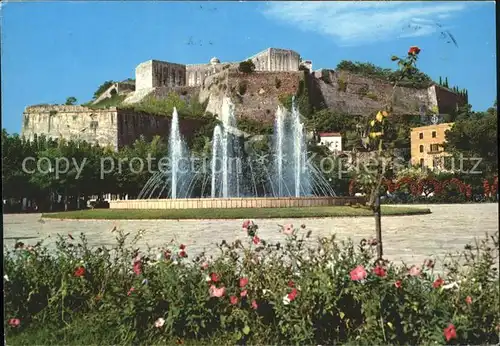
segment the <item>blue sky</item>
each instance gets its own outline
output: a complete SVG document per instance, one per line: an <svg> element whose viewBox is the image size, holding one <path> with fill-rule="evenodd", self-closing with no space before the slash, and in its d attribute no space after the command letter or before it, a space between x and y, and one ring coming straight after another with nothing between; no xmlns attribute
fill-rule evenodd
<svg viewBox="0 0 500 346"><path fill-rule="evenodd" d="M313 61L313 69L334 68L341 59L370 62L383 67L392 67L391 55L405 55L409 46L418 45L422 50L418 67L436 80L441 76L447 76L450 84L468 88L470 102L475 110L485 110L492 105L496 97L496 64L495 11L494 2L329 2L119 2L11 2L1 5L2 31L2 126L10 132L20 132L24 106L43 103L63 103L68 96L75 96L79 102L87 102L102 81L133 78L136 64L151 59L183 63L205 63L215 55L222 61L238 61L268 47L292 49L300 53L302 57ZM448 30L458 42L458 48L439 33Z"/></svg>

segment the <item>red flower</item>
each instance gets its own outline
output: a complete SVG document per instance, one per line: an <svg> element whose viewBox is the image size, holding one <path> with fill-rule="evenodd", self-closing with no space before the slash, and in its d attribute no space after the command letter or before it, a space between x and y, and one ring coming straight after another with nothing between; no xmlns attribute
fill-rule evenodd
<svg viewBox="0 0 500 346"><path fill-rule="evenodd" d="M243 290L240 294L241 297L246 297L247 295L247 290Z"/></svg>
<svg viewBox="0 0 500 346"><path fill-rule="evenodd" d="M401 280L397 280L394 284L396 288L401 288L402 286L402 282Z"/></svg>
<svg viewBox="0 0 500 346"><path fill-rule="evenodd" d="M136 275L140 275L142 272L141 262L139 261L135 261L133 265L133 270Z"/></svg>
<svg viewBox="0 0 500 346"><path fill-rule="evenodd" d="M169 260L171 257L171 252L168 250L167 249L164 253L164 256L166 260Z"/></svg>
<svg viewBox="0 0 500 346"><path fill-rule="evenodd" d="M367 276L367 273L365 269L362 265L360 265L358 266L350 272L350 276L351 280L356 281L364 280Z"/></svg>
<svg viewBox="0 0 500 346"><path fill-rule="evenodd" d="M409 55L418 55L420 52L421 51L419 47L415 46L414 46L410 47L410 48L408 52Z"/></svg>
<svg viewBox="0 0 500 346"><path fill-rule="evenodd" d="M254 244L256 245L260 243L260 238L258 236L254 236L253 239L252 238Z"/></svg>
<svg viewBox="0 0 500 346"><path fill-rule="evenodd" d="M183 250L187 247L183 244L181 244L179 248L182 250Z"/></svg>
<svg viewBox="0 0 500 346"><path fill-rule="evenodd" d="M16 318L13 318L8 320L8 324L12 327L17 327L19 326L21 322L20 319Z"/></svg>
<svg viewBox="0 0 500 346"><path fill-rule="evenodd" d="M380 277L385 277L387 274L385 270L385 269L380 266L376 266L373 270L374 274Z"/></svg>
<svg viewBox="0 0 500 346"><path fill-rule="evenodd" d="M450 323L447 328L444 329L444 335L446 339L447 342L451 340L452 339L456 339L457 336L455 327L454 325Z"/></svg>
<svg viewBox="0 0 500 346"><path fill-rule="evenodd" d="M287 295L288 299L291 301L295 300L298 294L298 290L295 288L293 288L291 292Z"/></svg>
<svg viewBox="0 0 500 346"><path fill-rule="evenodd" d="M215 273L211 273L210 276L212 282L218 282L220 279L220 277Z"/></svg>
<svg viewBox="0 0 500 346"><path fill-rule="evenodd" d="M133 291L134 293L135 289L134 287L131 287L127 293L127 294L129 297L132 293Z"/></svg>
<svg viewBox="0 0 500 346"><path fill-rule="evenodd" d="M179 253L179 256L182 257L187 257L187 255L185 251L183 250L182 249Z"/></svg>
<svg viewBox="0 0 500 346"><path fill-rule="evenodd" d="M433 286L433 288L437 288L441 287L444 283L444 280L439 277L434 281Z"/></svg>
<svg viewBox="0 0 500 346"><path fill-rule="evenodd" d="M295 283L291 280L290 280L287 285L289 286L287 287L294 287Z"/></svg>
<svg viewBox="0 0 500 346"><path fill-rule="evenodd" d="M84 267L81 266L77 268L76 269L74 273L74 276L79 277L83 276L84 274L85 276L85 272L86 272Z"/></svg>
<svg viewBox="0 0 500 346"><path fill-rule="evenodd" d="M239 283L240 288L242 288L246 286L248 284L249 280L248 278L244 277L245 278L240 278Z"/></svg>
<svg viewBox="0 0 500 346"><path fill-rule="evenodd" d="M230 298L230 302L232 305L236 305L238 302L238 298L235 296L231 296Z"/></svg>
<svg viewBox="0 0 500 346"><path fill-rule="evenodd" d="M465 300L468 305L472 304L472 300L471 296L467 296Z"/></svg>
<svg viewBox="0 0 500 346"><path fill-rule="evenodd" d="M254 299L251 304L252 308L256 310L258 307L258 305L256 301Z"/></svg>

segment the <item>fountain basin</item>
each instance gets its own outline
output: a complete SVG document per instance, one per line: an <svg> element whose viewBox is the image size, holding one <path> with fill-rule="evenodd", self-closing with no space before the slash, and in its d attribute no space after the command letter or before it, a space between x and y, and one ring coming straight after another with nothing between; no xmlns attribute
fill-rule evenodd
<svg viewBox="0 0 500 346"><path fill-rule="evenodd" d="M263 197L233 198L197 198L175 199L146 199L124 200L117 200L109 201L110 209L188 209L217 208L280 208L303 207L328 206L341 206L349 204L365 204L366 200L364 197L346 196L328 197L277 197L273 198Z"/></svg>

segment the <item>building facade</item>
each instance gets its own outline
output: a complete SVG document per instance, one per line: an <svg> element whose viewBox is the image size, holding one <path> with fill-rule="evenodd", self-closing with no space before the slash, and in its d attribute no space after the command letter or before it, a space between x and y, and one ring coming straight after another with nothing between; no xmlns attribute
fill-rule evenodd
<svg viewBox="0 0 500 346"><path fill-rule="evenodd" d="M438 124L418 127L411 129L411 161L412 165L418 165L422 167L426 167L433 169L444 170L444 157L449 155L444 151L443 146L445 142L445 132L453 126L453 123L442 123Z"/></svg>

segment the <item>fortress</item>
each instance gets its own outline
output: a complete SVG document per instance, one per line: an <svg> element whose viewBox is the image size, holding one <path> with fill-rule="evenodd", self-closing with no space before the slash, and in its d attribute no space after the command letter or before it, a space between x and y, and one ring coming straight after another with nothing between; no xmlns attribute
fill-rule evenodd
<svg viewBox="0 0 500 346"><path fill-rule="evenodd" d="M180 63L152 60L141 63L135 68L135 79L114 83L93 101L91 106L42 105L26 107L24 114L21 135L31 140L36 135L85 141L102 145L116 149L131 144L142 135L148 139L155 135L165 136L171 119L162 116L133 111L129 106L150 97L162 99L173 91L184 98L195 97L207 105L206 111L219 115L223 96L229 96L235 104L235 111L238 118L250 118L265 123L272 123L276 109L283 95L294 95L306 86L311 106L316 109L329 108L348 114L366 114L381 108L384 99L392 92L392 85L386 81L356 74L346 71L323 70L312 71L312 61L302 59L299 53L288 49L268 48L244 60L251 60L255 66L255 73L242 73L238 71L239 62L223 62L214 57L204 64L187 65ZM435 84L423 89L399 87L395 95L398 100L393 111L404 114L421 114L433 109L442 114L452 112L467 101L448 89ZM201 124L200 119L181 119L181 131L186 136L192 135ZM112 107L99 107L99 104L117 94L124 98L121 103Z"/></svg>

